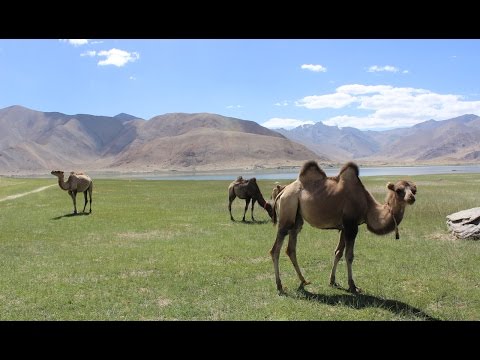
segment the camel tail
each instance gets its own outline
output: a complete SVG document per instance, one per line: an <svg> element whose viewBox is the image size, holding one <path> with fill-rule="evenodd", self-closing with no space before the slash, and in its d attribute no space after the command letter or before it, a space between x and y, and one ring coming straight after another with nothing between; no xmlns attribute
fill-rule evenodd
<svg viewBox="0 0 480 360"><path fill-rule="evenodd" d="M275 225L277 224L277 220L276 205L277 201L280 197L281 195L284 191L287 186L284 186L279 192L275 198L273 203L272 210L272 219L273 225Z"/></svg>
<svg viewBox="0 0 480 360"><path fill-rule="evenodd" d="M283 190L275 197L272 208L272 220L274 227L277 223L277 219L276 206L277 200L280 196L280 194Z"/></svg>

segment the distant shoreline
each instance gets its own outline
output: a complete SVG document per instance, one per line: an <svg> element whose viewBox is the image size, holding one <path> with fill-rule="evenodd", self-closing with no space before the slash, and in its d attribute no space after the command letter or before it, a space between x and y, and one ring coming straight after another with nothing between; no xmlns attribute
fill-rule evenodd
<svg viewBox="0 0 480 360"><path fill-rule="evenodd" d="M161 171L138 171L134 172L120 171L86 171L91 177L99 179L135 179L158 180L222 180L233 179L240 175L247 177L256 177L259 179L296 179L300 168L299 166L285 166L287 167L246 169L209 170L195 171L190 170L174 171L169 170ZM456 165L405 165L393 166L389 165L367 166L360 165L360 177L367 176L378 176L401 175L411 176L418 175L460 173L480 173L480 164L458 164ZM51 176L48 172L31 174L26 173L6 174L0 174L0 178L50 178ZM329 177L330 176L336 175L341 167L341 165L321 165Z"/></svg>

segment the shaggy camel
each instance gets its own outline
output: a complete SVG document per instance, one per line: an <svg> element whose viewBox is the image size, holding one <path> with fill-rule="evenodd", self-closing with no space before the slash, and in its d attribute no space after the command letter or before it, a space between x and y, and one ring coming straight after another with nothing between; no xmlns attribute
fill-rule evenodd
<svg viewBox="0 0 480 360"><path fill-rule="evenodd" d="M249 205L249 204L252 199L251 215L252 221L255 221L253 214L254 204L257 201L268 213L271 218L273 213L271 204L266 201L263 196L256 182L256 178L252 178L248 180L242 178L240 175L236 180L231 183L228 188L229 200L229 209L231 220L234 221L231 210L231 206L234 199L237 197L241 199L245 199L246 203L245 207L242 221L245 221L245 215Z"/></svg>
<svg viewBox="0 0 480 360"><path fill-rule="evenodd" d="M296 251L297 235L301 230L304 220L314 227L321 229L336 229L341 231L339 242L335 250L335 255L330 277L330 286L339 287L335 279L337 265L345 249L349 291L355 293L362 291L355 285L352 272L352 265L354 257L354 245L359 225L366 223L368 230L377 235L382 235L395 231L398 240L398 226L402 221L406 205L415 203L416 186L413 182L401 180L395 184L388 183L385 204L378 203L372 195L364 186L359 178L359 169L357 165L351 162L344 165L338 175L334 177L328 177L315 161L308 161L302 166L297 180L285 187L275 201L272 220L276 224L278 211L278 228L275 242L270 252L274 266L277 289L281 295L283 290L279 272L279 255L285 236L289 234L288 246L286 252L290 259L301 282L301 287L308 284L302 274L296 258Z"/></svg>
<svg viewBox="0 0 480 360"><path fill-rule="evenodd" d="M59 186L62 190L66 190L73 200L74 210L73 214L77 214L76 200L76 196L78 192L84 192L85 203L83 211L84 213L87 203L87 191L89 195L90 208L89 212L92 212L91 208L92 200L93 181L87 174L81 173L71 172L66 183L64 180L64 171L55 170L50 173L57 177Z"/></svg>
<svg viewBox="0 0 480 360"><path fill-rule="evenodd" d="M271 199L274 200L275 200L278 194L284 189L286 185L281 185L277 183L275 187L272 190Z"/></svg>

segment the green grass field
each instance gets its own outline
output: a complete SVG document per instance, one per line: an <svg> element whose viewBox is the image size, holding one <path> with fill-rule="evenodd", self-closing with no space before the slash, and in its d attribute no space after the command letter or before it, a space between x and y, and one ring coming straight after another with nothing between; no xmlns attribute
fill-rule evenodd
<svg viewBox="0 0 480 360"><path fill-rule="evenodd" d="M435 320L480 320L480 241L453 240L446 227L445 215L480 205L480 174L450 174L411 177L418 185L417 203L408 208L400 229L400 240L395 240L394 234L376 237L361 226L355 245L354 278L365 294L354 296L341 289L331 288L328 284L333 254L339 235L336 230L317 230L306 224L298 237L297 256L305 277L313 283L302 291L297 290L299 283L292 265L285 253L286 242L280 257L280 269L287 296L277 295L272 262L269 253L275 239L276 229L269 220L267 213L257 205L255 209L256 223L250 222L250 209L242 224L244 201L236 199L232 205L236 222L231 222L228 212L227 181L162 181L94 179L92 215L68 216L74 210L70 197L56 185L45 190L14 199L2 200L8 196L25 192L56 183L55 179L22 179L0 178L0 320ZM398 180L398 177L363 177L363 182L378 200L383 202L386 182ZM337 282L346 287L346 266L343 258L337 271ZM262 192L268 199L275 180L258 180ZM83 209L83 193L76 198L79 210Z"/></svg>

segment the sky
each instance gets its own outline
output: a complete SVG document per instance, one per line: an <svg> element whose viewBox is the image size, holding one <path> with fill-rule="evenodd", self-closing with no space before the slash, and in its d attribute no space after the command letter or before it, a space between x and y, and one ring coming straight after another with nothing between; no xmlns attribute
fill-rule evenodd
<svg viewBox="0 0 480 360"><path fill-rule="evenodd" d="M287 128L319 122L332 126L379 130L411 126L430 119L443 120L466 114L480 115L480 39L210 39L0 39L0 108L17 105L44 112L61 112L69 115L82 114L109 116L125 113L147 120L159 115L178 112L191 113L205 112L254 121L268 128Z"/></svg>

